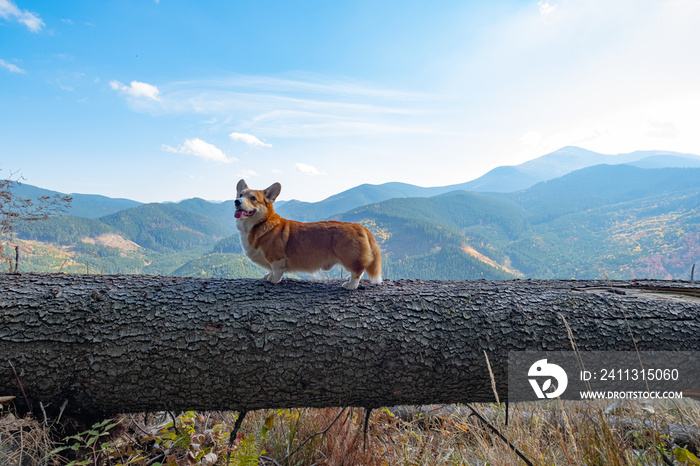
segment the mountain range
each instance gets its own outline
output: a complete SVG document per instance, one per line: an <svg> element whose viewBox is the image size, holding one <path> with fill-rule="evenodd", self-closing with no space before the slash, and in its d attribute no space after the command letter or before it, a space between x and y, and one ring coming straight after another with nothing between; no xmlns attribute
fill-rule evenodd
<svg viewBox="0 0 700 466"><path fill-rule="evenodd" d="M457 185L427 188L400 183L358 186L315 203L287 201L276 208L282 216L302 220L335 219L362 223L372 231L383 249L384 275L388 278L460 279L555 278L686 278L692 264L700 259L700 156L656 151L609 156L574 147L567 147L518 166L497 168L475 180ZM142 203L93 195L74 194L70 215L50 219L18 231L22 249L22 270L42 270L117 273L142 273L199 276L260 277L262 271L242 256L233 216L232 201L215 203L193 198L176 203ZM54 192L22 184L14 194L28 199ZM338 276L343 273L336 269L327 276Z"/></svg>
<svg viewBox="0 0 700 466"><path fill-rule="evenodd" d="M447 186L425 188L403 183L387 183L379 185L362 185L332 196L324 200L313 203L291 200L277 210L283 216L304 221L314 221L323 219L340 212L344 212L366 204L374 203L394 198L415 197L428 197L458 190L478 192L507 193L526 189L540 182L556 178L579 169L601 164L628 164L645 168L684 167L695 168L700 167L700 156L664 151L638 151L627 154L607 155L572 146L571 145L516 166L500 166L469 182Z"/></svg>
<svg viewBox="0 0 700 466"><path fill-rule="evenodd" d="M73 193L69 195L73 197L70 208L70 215L75 216L89 218L97 218L123 210L140 206L142 203L133 200L118 198L112 198L100 195L92 194L77 194ZM51 197L57 195L65 195L56 191L21 183L14 186L14 192L16 196L27 199L36 199L43 196Z"/></svg>

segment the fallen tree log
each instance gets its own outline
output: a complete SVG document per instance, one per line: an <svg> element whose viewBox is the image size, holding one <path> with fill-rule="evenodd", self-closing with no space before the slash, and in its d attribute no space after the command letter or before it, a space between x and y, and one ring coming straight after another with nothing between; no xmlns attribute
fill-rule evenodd
<svg viewBox="0 0 700 466"><path fill-rule="evenodd" d="M284 281L276 285L256 280L202 279L165 277L45 274L0 275L0 396L15 396L18 408L39 411L39 402L51 416L62 410L75 417L95 417L117 413L162 410L245 410L280 407L379 406L493 401L495 397L485 357L487 353L501 402L507 397L507 359L509 350L571 350L565 319L580 350L638 350L700 351L700 284L684 282L634 281L629 282L516 280L499 282L479 281L453 282L398 280L349 292L334 281Z"/></svg>

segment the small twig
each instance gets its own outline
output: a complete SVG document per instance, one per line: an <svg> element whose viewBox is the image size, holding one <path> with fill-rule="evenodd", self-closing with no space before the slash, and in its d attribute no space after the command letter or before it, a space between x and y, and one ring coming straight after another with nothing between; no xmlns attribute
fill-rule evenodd
<svg viewBox="0 0 700 466"><path fill-rule="evenodd" d="M146 462L146 465L149 465L156 462L157 461L165 458L165 454L166 453L162 452L158 454L158 455Z"/></svg>
<svg viewBox="0 0 700 466"><path fill-rule="evenodd" d="M487 353L484 350L484 357L485 355L486 362L490 377L492 389L495 396L496 402L500 404L499 396L498 396L495 379L490 363Z"/></svg>
<svg viewBox="0 0 700 466"><path fill-rule="evenodd" d="M142 427L141 427L131 413L129 416L131 420L133 425L135 426L142 432L146 435L148 436L153 435L147 431Z"/></svg>
<svg viewBox="0 0 700 466"><path fill-rule="evenodd" d="M533 463L521 452L495 427L491 424L474 408L470 404L465 405L471 410L474 415L502 440L523 460L525 464L529 466L533 466Z"/></svg>
<svg viewBox="0 0 700 466"><path fill-rule="evenodd" d="M15 256L14 273L20 273L18 272L19 254L20 254L19 250L19 246L15 246Z"/></svg>
<svg viewBox="0 0 700 466"><path fill-rule="evenodd" d="M173 427L175 431L175 432L178 436L180 434L179 430L177 426L177 421L175 416L173 412L169 411L166 412L171 416L171 417L173 421Z"/></svg>
<svg viewBox="0 0 700 466"><path fill-rule="evenodd" d="M68 401L66 398L61 405L58 416L55 420L54 423L55 424L59 422L66 407L67 407Z"/></svg>
<svg viewBox="0 0 700 466"><path fill-rule="evenodd" d="M350 420L353 415L353 408L351 407L348 411L346 416L345 417L345 418L341 424L341 426L345 425ZM348 424L348 430L350 427L351 423Z"/></svg>
<svg viewBox="0 0 700 466"><path fill-rule="evenodd" d="M43 421L45 426L48 426L48 420L47 415L44 408L43 402L40 401L39 404L40 404L40 408L43 414L44 421Z"/></svg>
<svg viewBox="0 0 700 466"><path fill-rule="evenodd" d="M23 386L15 368L11 361L8 358L8 362L15 376L17 382L26 404L30 411L32 411L32 406L23 388Z"/></svg>
<svg viewBox="0 0 700 466"><path fill-rule="evenodd" d="M244 419L248 412L247 410L242 410L239 414L238 418L237 418L232 431L230 435L229 445L229 449L227 454L227 458L226 465L229 466L230 462L231 454L238 431L240 428Z"/></svg>
<svg viewBox="0 0 700 466"><path fill-rule="evenodd" d="M23 461L23 454L25 449L24 442L24 437L23 433L24 429L20 427L19 431L20 435L20 454L18 464L22 465Z"/></svg>
<svg viewBox="0 0 700 466"><path fill-rule="evenodd" d="M323 435L335 424L342 414L347 408L342 408L341 410L327 427L321 431L316 432L309 437L290 453L285 457L285 461L302 448L308 442L315 437L319 435Z"/></svg>
<svg viewBox="0 0 700 466"><path fill-rule="evenodd" d="M104 263L98 254L92 251L87 250L86 252L93 255L100 261L101 265L101 270L100 274L103 275L104 273Z"/></svg>
<svg viewBox="0 0 700 466"><path fill-rule="evenodd" d="M365 408L366 413L365 416L363 432L363 446L364 452L366 452L367 434L369 422L369 420L372 410L372 408Z"/></svg>
<svg viewBox="0 0 700 466"><path fill-rule="evenodd" d="M61 273L64 267L68 261L68 259L65 259L59 269L58 273Z"/></svg>
<svg viewBox="0 0 700 466"><path fill-rule="evenodd" d="M369 427L369 417L371 413L372 415L372 408L365 408L365 424L362 435L363 438L362 441L365 453L367 450L367 430Z"/></svg>
<svg viewBox="0 0 700 466"><path fill-rule="evenodd" d="M281 464L274 459L270 457L261 455L260 457L259 455L259 459L264 461L267 462L271 463L276 466L282 466Z"/></svg>

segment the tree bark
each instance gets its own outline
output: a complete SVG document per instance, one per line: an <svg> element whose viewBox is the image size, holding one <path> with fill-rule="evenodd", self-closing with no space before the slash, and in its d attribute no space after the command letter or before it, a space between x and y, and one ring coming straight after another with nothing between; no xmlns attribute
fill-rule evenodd
<svg viewBox="0 0 700 466"><path fill-rule="evenodd" d="M0 396L15 396L19 408L28 403L36 413L40 402L48 413L55 415L65 403L65 413L77 417L105 416L117 413L163 410L248 410L264 408L350 406L376 407L394 405L495 401L484 351L488 356L501 402L507 397L507 360L509 351L540 350L572 350L564 319L570 328L580 350L635 350L632 333L638 350L699 351L700 347L700 284L685 282L632 281L469 281L459 282L398 280L347 292L335 281L283 281L276 285L256 280L206 279L142 276L40 274L0 275Z"/></svg>

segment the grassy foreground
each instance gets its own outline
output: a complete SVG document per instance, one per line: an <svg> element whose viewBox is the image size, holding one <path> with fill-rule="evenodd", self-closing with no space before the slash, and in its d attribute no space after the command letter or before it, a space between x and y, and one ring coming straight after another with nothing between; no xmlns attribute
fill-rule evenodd
<svg viewBox="0 0 700 466"><path fill-rule="evenodd" d="M376 410L371 413L365 442L364 432L365 410L360 408L265 410L248 413L233 443L230 436L237 414L225 412L198 412L121 415L70 435L66 433L69 426L28 417L20 419L13 414L11 401L6 401L0 416L0 465L225 465L292 465L521 465L529 463L536 465L644 465L651 464L700 465L697 456L697 436L700 419L700 402L686 399L651 404L627 403L606 412L609 405L599 401L522 403L509 407L509 424L505 424L506 409L503 404L473 405L494 428L487 426L466 408L437 406L421 411L406 409Z"/></svg>

